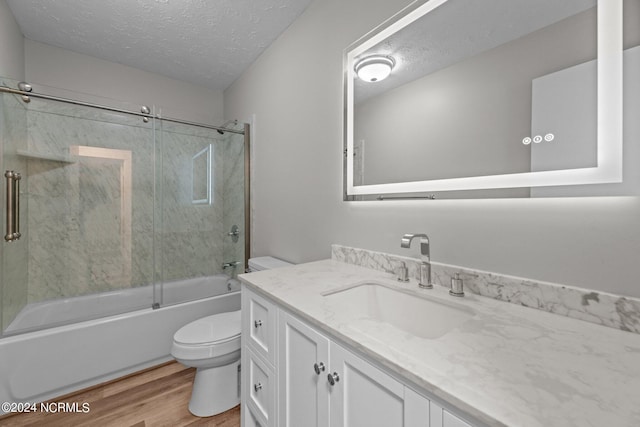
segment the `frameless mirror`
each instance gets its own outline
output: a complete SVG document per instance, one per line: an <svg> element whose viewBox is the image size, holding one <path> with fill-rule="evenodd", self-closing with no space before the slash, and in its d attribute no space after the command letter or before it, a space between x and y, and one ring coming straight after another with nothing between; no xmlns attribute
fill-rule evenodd
<svg viewBox="0 0 640 427"><path fill-rule="evenodd" d="M212 204L212 199L211 195L212 183L211 163L212 157L213 145L209 144L208 146L197 153L192 158L192 204Z"/></svg>
<svg viewBox="0 0 640 427"><path fill-rule="evenodd" d="M622 178L622 140L623 0L487 0L480 2L457 0L430 0L408 8L345 50L345 200L396 194L406 196L479 189L490 195L497 195L496 188L508 196L529 197L537 187L620 182ZM640 49L627 49L640 56Z"/></svg>

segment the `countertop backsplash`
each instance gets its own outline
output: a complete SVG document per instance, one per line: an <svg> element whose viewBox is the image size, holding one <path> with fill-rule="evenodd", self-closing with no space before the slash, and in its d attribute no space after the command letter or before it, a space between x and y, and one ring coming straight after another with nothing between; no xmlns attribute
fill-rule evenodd
<svg viewBox="0 0 640 427"><path fill-rule="evenodd" d="M458 272L464 283L464 290L471 293L540 310L618 329L640 334L640 299L591 290L488 272L450 265L432 262L432 276L434 285L449 287L451 278ZM403 261L406 265L411 279L418 278L419 259L333 244L331 259L338 261L395 274Z"/></svg>

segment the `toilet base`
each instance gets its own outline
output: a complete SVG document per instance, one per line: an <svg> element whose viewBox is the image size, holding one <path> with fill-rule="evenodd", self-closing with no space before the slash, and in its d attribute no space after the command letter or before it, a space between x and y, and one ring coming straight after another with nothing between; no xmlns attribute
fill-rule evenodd
<svg viewBox="0 0 640 427"><path fill-rule="evenodd" d="M240 383L239 360L238 360L227 365L210 368L197 368L196 374L194 380L191 397L188 408L193 415L200 417L209 417L226 411L236 406L240 403L240 392L239 385Z"/></svg>

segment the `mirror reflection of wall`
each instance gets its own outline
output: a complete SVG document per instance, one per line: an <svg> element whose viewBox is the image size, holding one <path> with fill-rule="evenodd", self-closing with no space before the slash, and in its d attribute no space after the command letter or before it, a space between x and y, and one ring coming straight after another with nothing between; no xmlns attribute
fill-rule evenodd
<svg viewBox="0 0 640 427"><path fill-rule="evenodd" d="M357 103L355 111L355 140L364 140L367 147L364 161L367 171L363 182L371 184L522 172L530 170L532 146L521 144L524 137L531 137L532 97L532 79L596 58L596 14L593 8L482 52L472 52L456 62L409 83ZM419 45L434 37L432 32L440 30L429 24L444 21L453 28L466 27L464 20L474 18L473 10L460 15L467 2L449 1L421 19L426 29L415 36L398 35L401 39L415 37ZM491 29L478 24L475 35L468 32L464 37L487 39L479 48L496 43ZM458 57L457 53L451 53L427 42L426 55ZM595 82L583 91L595 94ZM525 20L528 15L524 9L518 18ZM447 57L435 61L448 64ZM376 46L371 51L379 51L380 47ZM356 86L356 100L359 92Z"/></svg>
<svg viewBox="0 0 640 427"><path fill-rule="evenodd" d="M212 204L212 181L211 165L213 146L211 143L192 157L192 178L191 182L192 196L192 204Z"/></svg>
<svg viewBox="0 0 640 427"><path fill-rule="evenodd" d="M597 79L596 66L597 44L597 9L595 0L552 1L548 0L530 1L497 0L473 3L450 0L360 55L356 60L375 53L392 56L396 63L389 79L371 84L356 79L354 89L354 185L380 184L537 171L597 167ZM625 29L625 50L639 45L638 22L631 22ZM626 0L624 16L640 16L640 1ZM510 196L529 196L529 188L509 191Z"/></svg>

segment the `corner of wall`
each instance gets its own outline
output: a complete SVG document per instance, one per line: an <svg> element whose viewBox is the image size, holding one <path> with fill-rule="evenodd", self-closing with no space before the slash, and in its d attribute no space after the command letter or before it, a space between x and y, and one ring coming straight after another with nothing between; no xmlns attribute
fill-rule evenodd
<svg viewBox="0 0 640 427"><path fill-rule="evenodd" d="M0 0L0 76L23 81L25 73L24 48L24 37L12 13L5 0Z"/></svg>

